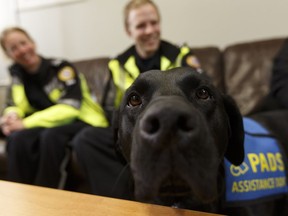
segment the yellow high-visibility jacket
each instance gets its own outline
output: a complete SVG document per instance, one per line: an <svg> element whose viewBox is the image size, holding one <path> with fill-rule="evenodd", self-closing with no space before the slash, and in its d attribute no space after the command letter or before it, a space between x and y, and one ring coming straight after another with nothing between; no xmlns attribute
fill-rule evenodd
<svg viewBox="0 0 288 216"><path fill-rule="evenodd" d="M12 80L8 96L7 105L4 110L4 114L11 112L16 112L21 117L26 128L41 127L53 127L68 124L77 119L81 120L93 126L107 127L108 125L104 112L100 105L92 99L91 95L84 76L78 73L73 66L69 62L60 60L42 58L41 65L36 74L28 74L20 65L16 64L13 65L9 68Z"/></svg>

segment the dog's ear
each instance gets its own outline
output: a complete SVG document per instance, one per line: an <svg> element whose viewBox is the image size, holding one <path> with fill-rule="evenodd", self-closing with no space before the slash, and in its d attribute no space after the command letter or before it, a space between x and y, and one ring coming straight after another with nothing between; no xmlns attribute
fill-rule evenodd
<svg viewBox="0 0 288 216"><path fill-rule="evenodd" d="M244 132L243 121L242 116L238 108L238 107L234 101L230 96L226 95L224 95L224 105L228 116L229 126L229 140L227 149L225 155L226 159L227 159L234 165L239 165L243 162L244 158Z"/></svg>

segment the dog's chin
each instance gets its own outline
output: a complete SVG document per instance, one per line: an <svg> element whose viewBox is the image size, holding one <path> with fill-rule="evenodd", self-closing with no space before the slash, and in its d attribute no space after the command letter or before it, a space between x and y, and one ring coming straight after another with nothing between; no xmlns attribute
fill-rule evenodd
<svg viewBox="0 0 288 216"><path fill-rule="evenodd" d="M211 197L207 197L206 196L204 200L201 196L195 194L189 185L186 181L179 177L169 176L163 180L160 184L158 192L154 194L147 194L148 190L145 194L140 195L139 199L144 202L149 203L173 207L178 208L185 208L199 210L203 210L203 206L208 205L212 203L216 200L216 196Z"/></svg>
<svg viewBox="0 0 288 216"><path fill-rule="evenodd" d="M158 194L156 199L159 204L167 206L179 207L183 205L180 203L186 202L186 200L190 199L191 195L192 195L192 191L188 184L182 179L180 178L173 178L169 177L163 181L160 188L159 189Z"/></svg>

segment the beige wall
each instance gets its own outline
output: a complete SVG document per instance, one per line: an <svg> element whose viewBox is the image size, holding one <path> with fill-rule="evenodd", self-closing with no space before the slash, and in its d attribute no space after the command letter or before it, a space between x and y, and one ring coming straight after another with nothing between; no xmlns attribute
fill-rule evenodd
<svg viewBox="0 0 288 216"><path fill-rule="evenodd" d="M14 24L18 21L16 19L15 8L15 1L0 0L0 32L5 26ZM8 78L7 70L6 69L8 64L10 64L10 62L9 60L2 51L0 47L0 89L2 84L3 85L4 85L9 81ZM0 96L2 96L2 94L0 94ZM0 98L1 101L1 97Z"/></svg>
<svg viewBox="0 0 288 216"><path fill-rule="evenodd" d="M163 38L178 44L185 42L192 46L203 46L214 45L223 48L230 44L238 42L286 36L288 35L288 28L286 25L288 18L287 7L288 9L288 1L284 0L168 0L155 0L159 7L162 17L162 32ZM20 24L29 30L37 42L40 52L47 56L56 56L63 57L73 60L89 58L100 56L114 56L132 43L126 35L123 29L123 24L122 9L128 0L84 0L77 3L60 5L54 7L40 8L32 10L20 11L17 16Z"/></svg>

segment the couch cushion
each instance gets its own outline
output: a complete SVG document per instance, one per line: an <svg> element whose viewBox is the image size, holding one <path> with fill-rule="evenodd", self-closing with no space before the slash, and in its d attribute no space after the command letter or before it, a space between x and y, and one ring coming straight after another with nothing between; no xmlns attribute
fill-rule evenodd
<svg viewBox="0 0 288 216"><path fill-rule="evenodd" d="M272 71L273 60L285 39L283 38L277 38L275 39L271 39L259 41L254 41L227 46L227 48L223 51L224 73L225 88L227 93L233 97L238 105L242 114L246 115L250 114L262 108L258 107L263 104L263 101L270 91L270 82Z"/></svg>

